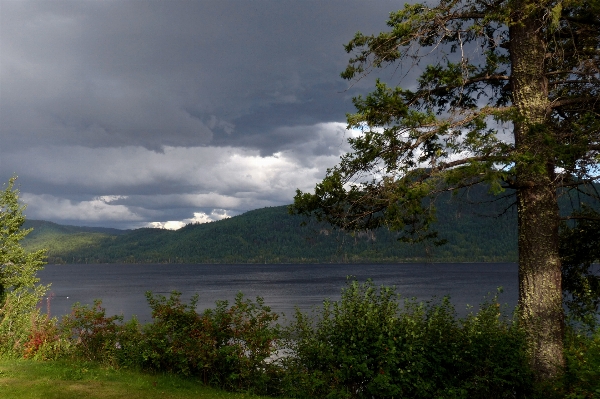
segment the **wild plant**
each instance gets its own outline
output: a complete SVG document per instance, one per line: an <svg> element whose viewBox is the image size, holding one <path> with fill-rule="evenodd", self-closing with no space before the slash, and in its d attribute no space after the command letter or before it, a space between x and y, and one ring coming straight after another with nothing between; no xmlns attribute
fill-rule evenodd
<svg viewBox="0 0 600 399"><path fill-rule="evenodd" d="M217 301L215 308L206 310L202 313L196 313L198 296L192 297L189 304L183 303L179 292L172 292L170 297L146 295L152 311L153 322L145 326L142 353L142 363L144 367L156 370L172 371L188 375L199 376L207 383L235 390L248 390L264 393L269 390L269 383L276 367L265 360L273 354L279 331L276 322L278 315L265 306L262 298L257 298L255 302L245 298L241 293L236 296L234 302L230 307L228 301Z"/></svg>
<svg viewBox="0 0 600 399"><path fill-rule="evenodd" d="M282 389L292 397L371 398L429 398L434 397L479 398L510 397L517 392L525 392L531 384L531 374L527 366L522 332L502 316L496 297L483 304L480 311L463 319L458 319L449 298L423 303L407 300L402 304L394 289L385 287L376 288L370 280L363 284L352 280L343 291L339 302L326 301L313 318L297 311L295 319L286 331L287 343L293 354L284 361L286 368Z"/></svg>
<svg viewBox="0 0 600 399"><path fill-rule="evenodd" d="M122 329L123 315L106 316L106 311L102 304L102 300L96 299L92 305L82 305L79 303L74 304L72 308L71 313L63 317L60 323L62 334L73 343L75 354L85 360L90 361L111 362L115 360L116 351L120 349L119 335Z"/></svg>

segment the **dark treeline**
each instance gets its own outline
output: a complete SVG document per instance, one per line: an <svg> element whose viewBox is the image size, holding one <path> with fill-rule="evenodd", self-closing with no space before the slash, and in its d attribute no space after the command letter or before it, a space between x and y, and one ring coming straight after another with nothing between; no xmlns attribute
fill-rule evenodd
<svg viewBox="0 0 600 399"><path fill-rule="evenodd" d="M132 230L123 230L64 226L42 221L28 221L25 227L34 227L34 231L23 241L28 249L47 248L49 263L321 263L451 261L515 261L517 256L516 213L504 199L488 194L485 189L476 188L454 195L446 193L438 197L435 203L438 213L437 230L440 238L448 241L440 247L430 241L413 244L398 241L398 233L385 228L364 232L350 232L332 229L330 226L296 216L289 215L285 206L254 210L232 218L205 224L191 224L177 231L147 228Z"/></svg>

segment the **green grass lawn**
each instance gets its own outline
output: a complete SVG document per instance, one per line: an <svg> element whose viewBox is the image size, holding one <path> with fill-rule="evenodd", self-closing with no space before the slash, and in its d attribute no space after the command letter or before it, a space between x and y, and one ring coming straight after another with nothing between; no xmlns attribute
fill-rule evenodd
<svg viewBox="0 0 600 399"><path fill-rule="evenodd" d="M242 393L231 393L207 387L197 380L187 379L172 375L162 374L153 375L129 370L106 368L93 363L41 362L22 360L0 360L0 397L4 399L31 399L35 398L52 399L78 399L82 398L91 399L97 398L110 399L124 398L131 399L142 398L146 399L159 398L163 399L180 398L198 398L207 399L218 398L236 399L249 398L257 399L261 397Z"/></svg>

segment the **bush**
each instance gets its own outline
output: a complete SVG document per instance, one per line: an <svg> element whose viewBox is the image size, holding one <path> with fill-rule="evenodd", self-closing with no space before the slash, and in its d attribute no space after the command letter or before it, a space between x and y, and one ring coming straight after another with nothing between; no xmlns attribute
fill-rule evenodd
<svg viewBox="0 0 600 399"><path fill-rule="evenodd" d="M459 320L447 297L435 302L420 304L406 300L401 308L398 295L392 289L383 287L378 289L369 281L362 285L353 280L343 291L340 302L325 302L321 311L312 319L297 311L296 318L287 330L287 342L294 355L284 360L288 371L285 376L284 389L288 395L297 397L370 398L394 397L429 398L433 397L476 398L512 397L531 386L531 374L528 369L524 349L524 338L518 327L509 323L500 313L496 298L483 305L478 314Z"/></svg>
<svg viewBox="0 0 600 399"><path fill-rule="evenodd" d="M241 293L236 296L234 303L230 308L227 301L217 301L215 309L209 309L199 315L196 311L197 296L193 297L188 305L181 302L181 293L173 292L169 298L162 296L153 297L150 292L146 295L152 311L153 323L145 325L141 354L143 367L158 371L168 371L191 375L199 376L207 383L229 389L246 390L263 393L270 393L271 381L277 373L275 366L266 361L273 352L279 333L279 326L275 325L278 315L265 306L261 298L257 298L256 303L245 299Z"/></svg>
<svg viewBox="0 0 600 399"><path fill-rule="evenodd" d="M200 378L206 383L226 389L301 398L469 398L564 397L574 399L600 397L600 329L592 335L568 328L565 350L567 364L563 378L543 386L535 386L527 362L523 332L503 314L496 295L484 302L479 311L458 319L448 298L422 303L401 299L392 288L375 287L371 281L361 284L352 280L342 292L341 301L327 301L310 316L297 311L294 319L282 332L276 323L278 315L265 306L261 298L251 301L238 294L231 305L226 301L217 301L216 306L201 313L196 312L197 296L188 303L182 302L180 293L174 292L169 297L146 295L152 311L153 322L141 327L135 318L124 324L122 316L108 316L98 299L92 306L75 304L71 313L57 323L56 319L36 312L31 313L30 330L22 345L22 355L31 359L54 360L66 355L83 360L160 372L170 372Z"/></svg>
<svg viewBox="0 0 600 399"><path fill-rule="evenodd" d="M33 323L25 351L26 358L54 359L64 356L70 356L77 359L162 372L169 372L200 377L207 383L229 389L252 391L264 393L273 392L276 386L273 382L280 371L268 358L273 354L277 340L280 334L278 325L274 324L278 317L259 297L255 302L245 299L241 293L237 295L233 305L229 306L228 301L218 301L214 309L209 309L200 314L196 312L197 295L187 304L181 302L181 293L173 292L170 297L146 295L152 311L153 322L142 327L135 319L123 324L123 316L107 316L100 300L95 300L92 306L75 303L70 314L63 317L59 323L45 315Z"/></svg>
<svg viewBox="0 0 600 399"><path fill-rule="evenodd" d="M566 398L575 399L600 398L600 328L597 328L592 335L572 329L567 330L565 345L566 368L561 388L557 389L561 393L561 396Z"/></svg>
<svg viewBox="0 0 600 399"><path fill-rule="evenodd" d="M210 324L195 311L197 297L193 297L189 305L181 302L180 293L174 292L168 299L163 296L152 297L151 293L147 293L147 299L152 309L153 322L145 326L143 330L143 342L141 346L141 364L143 368L180 373L186 375L196 374L201 370L205 370L212 365L216 357L215 344Z"/></svg>
<svg viewBox="0 0 600 399"><path fill-rule="evenodd" d="M73 305L72 312L61 319L60 328L62 334L72 345L72 354L86 361L95 361L113 364L136 365L135 357L139 350L139 342L142 337L139 324L135 318L123 325L123 315L106 316L105 308L103 308L101 300L95 300L92 306L77 303Z"/></svg>
<svg viewBox="0 0 600 399"><path fill-rule="evenodd" d="M24 344L24 350L23 357L27 359L44 360L56 360L61 357L67 352L70 342L61 336L57 323L57 318L50 318L50 305L51 297L46 298L47 312L43 314L36 312L32 314L31 327L28 340Z"/></svg>

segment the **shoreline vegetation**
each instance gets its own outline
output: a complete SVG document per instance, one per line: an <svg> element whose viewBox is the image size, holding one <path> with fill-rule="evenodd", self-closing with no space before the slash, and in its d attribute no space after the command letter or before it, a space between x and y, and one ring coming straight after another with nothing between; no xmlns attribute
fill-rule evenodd
<svg viewBox="0 0 600 399"><path fill-rule="evenodd" d="M261 299L251 300L239 294L233 302L217 301L213 307L198 314L194 297L186 304L176 292L167 297L146 293L147 301L152 310L153 321L143 325L133 319L107 315L100 300L91 305L75 304L71 313L60 320L35 312L27 340L11 348L0 345L0 385L9 398L20 398L25 386L31 397L44 397L62 386L67 392L61 399L94 391L90 397L125 397L124 392L133 391L134 397L217 397L240 398L255 395L288 398L402 398L594 398L600 391L600 329L586 332L571 327L567 329L565 352L567 364L563 377L552 384L538 385L527 363L523 331L498 302L498 295L487 298L478 311L460 318L447 298L419 303L400 299L393 289L349 280L339 301L327 301L309 315L298 311L289 326L278 325L278 316Z"/></svg>

